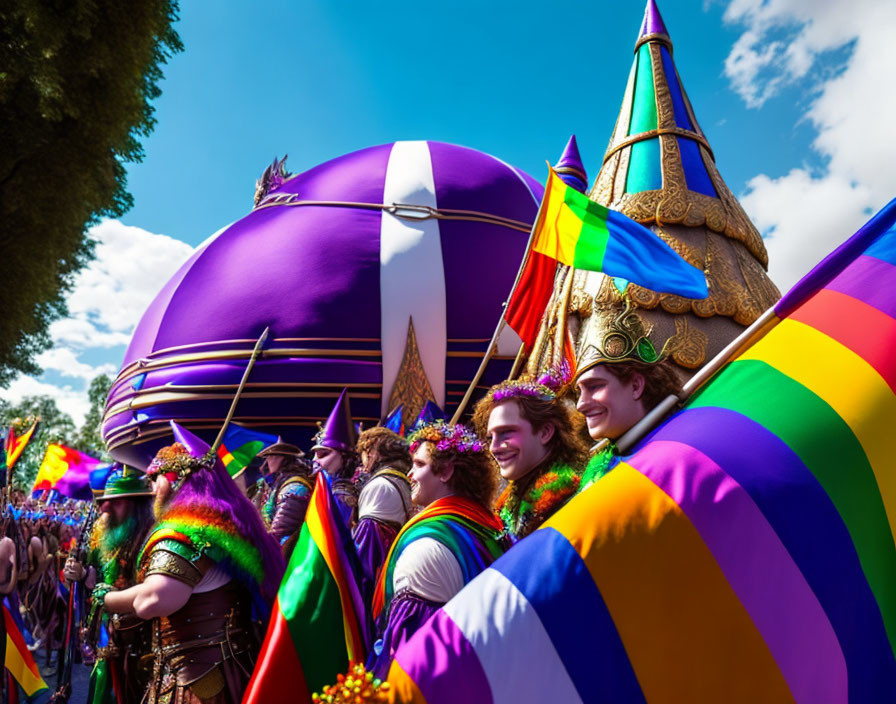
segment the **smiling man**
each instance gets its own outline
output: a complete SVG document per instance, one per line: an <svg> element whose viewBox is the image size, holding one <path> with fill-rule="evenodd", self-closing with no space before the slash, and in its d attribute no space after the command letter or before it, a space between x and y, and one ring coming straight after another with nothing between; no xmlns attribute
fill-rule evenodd
<svg viewBox="0 0 896 704"><path fill-rule="evenodd" d="M681 383L672 363L657 353L649 338L650 332L629 303L622 312L608 311L591 316L591 327L584 336L575 381L578 398L577 409L585 418L589 434L596 442L610 440L589 461L579 491L584 490L608 471L615 456L615 442L667 396L680 391Z"/></svg>
<svg viewBox="0 0 896 704"><path fill-rule="evenodd" d="M505 533L515 540L525 537L537 528L571 498L577 491L587 458L587 449L583 439L582 420L574 411L571 403L565 396L569 379L568 371L554 370L536 379L527 378L503 382L491 388L475 408L473 421L480 436L488 439L490 450L499 466L501 475L508 483L494 507L504 524Z"/></svg>
<svg viewBox="0 0 896 704"><path fill-rule="evenodd" d="M486 446L473 431L460 424L452 425L439 421L421 427L409 437L413 461L410 473L411 497L419 512L402 527L391 546L378 577L373 602L373 615L377 622L377 639L367 664L376 677L385 678L397 648L419 629L431 616L504 551L505 544L501 537L501 522L489 511L496 484L494 468Z"/></svg>

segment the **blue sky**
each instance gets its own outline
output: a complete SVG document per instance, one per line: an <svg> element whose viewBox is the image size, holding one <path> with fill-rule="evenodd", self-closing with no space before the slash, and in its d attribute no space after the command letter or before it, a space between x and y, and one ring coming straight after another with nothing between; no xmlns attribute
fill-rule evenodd
<svg viewBox="0 0 896 704"><path fill-rule="evenodd" d="M135 207L121 219L103 222L92 233L99 243L96 260L79 278L69 302L72 315L50 328L56 345L38 359L46 371L40 377L19 377L0 395L13 401L30 394L50 394L80 422L86 409L86 386L96 373L116 373L132 329L155 293L198 243L251 209L255 180L274 157L289 153L288 167L295 173L344 153L370 145L406 139L443 140L484 150L543 179L545 160L556 160L569 135L575 132L591 181L596 175L620 105L644 8L643 1L542 3L497 1L344 3L273 0L267 3L183 2L178 29L186 49L168 63L156 108L157 127L145 142L145 161L127 167ZM896 93L887 89L896 73L896 52L886 50L896 29L896 4L889 0L824 1L784 0L657 0L675 46L674 59L721 172L767 241L772 278L785 290L896 193L896 144L891 129Z"/></svg>
<svg viewBox="0 0 896 704"><path fill-rule="evenodd" d="M617 3L572 2L559 6L528 2L467 2L436 4L402 2L346 3L272 2L261 13L245 3L233 4L184 3L178 28L187 50L171 60L157 107L158 126L146 143L146 160L129 168L129 183L137 204L122 222L197 244L219 227L247 213L255 179L275 155L289 154L289 167L296 172L357 148L402 139L432 139L462 144L492 153L542 178L545 159L555 160L571 132L576 134L590 175L596 174L618 112L644 7L637 0ZM780 100L762 110L747 110L723 77L723 63L739 32L722 24L723 6L665 0L660 5L676 47L675 60L728 183L738 193L758 170L776 175L801 158L811 137L807 128L795 128L790 101Z"/></svg>

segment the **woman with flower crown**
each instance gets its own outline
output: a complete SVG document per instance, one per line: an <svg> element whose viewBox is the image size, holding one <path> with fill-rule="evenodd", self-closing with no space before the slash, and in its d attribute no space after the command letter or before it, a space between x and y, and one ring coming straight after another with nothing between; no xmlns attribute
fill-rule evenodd
<svg viewBox="0 0 896 704"><path fill-rule="evenodd" d="M566 396L570 379L569 366L563 365L535 379L526 377L494 385L477 405L474 412L474 423L480 436L488 439L490 451L499 465L501 474L508 483L496 503L495 509L502 521L506 534L514 541L527 536L563 506L577 491L589 456L584 438L584 422Z"/></svg>
<svg viewBox="0 0 896 704"><path fill-rule="evenodd" d="M413 463L409 476L414 504L421 510L405 524L393 542L377 581L373 603L373 615L376 620L378 638L367 665L376 677L385 678L397 648L425 623L432 614L449 600L468 582L504 552L506 545L501 539L502 525L490 509L497 482L495 467L484 443L467 427L439 422L421 427L409 437Z"/></svg>

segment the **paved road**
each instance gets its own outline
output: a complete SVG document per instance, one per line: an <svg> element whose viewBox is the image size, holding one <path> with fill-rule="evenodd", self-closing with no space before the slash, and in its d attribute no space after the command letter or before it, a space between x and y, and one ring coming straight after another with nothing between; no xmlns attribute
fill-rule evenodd
<svg viewBox="0 0 896 704"><path fill-rule="evenodd" d="M86 704L87 698L89 679L91 668L83 665L75 664L72 669L72 694L68 704ZM32 700L32 704L45 704L56 687L56 667L55 659L48 665L45 658L45 650L36 654L36 661L43 677L50 689L47 693Z"/></svg>

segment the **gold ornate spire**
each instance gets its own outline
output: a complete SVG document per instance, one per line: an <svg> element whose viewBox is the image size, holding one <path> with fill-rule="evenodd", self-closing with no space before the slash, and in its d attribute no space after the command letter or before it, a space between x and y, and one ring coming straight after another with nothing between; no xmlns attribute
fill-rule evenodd
<svg viewBox="0 0 896 704"><path fill-rule="evenodd" d="M781 296L767 275L767 253L760 235L719 174L710 144L698 123L673 61L673 43L654 1L648 0L622 105L599 174L588 196L646 225L690 263L706 272L710 296L702 301L654 292L632 284L627 288L630 301L652 331L651 338L686 372L700 367ZM586 324L593 310L624 306L622 296L610 278L598 273L575 271L573 284L563 280L565 295L557 287L544 322L545 333L529 361L528 369L538 368L559 356L559 329L566 329L578 351L587 346L583 336L595 326ZM592 307L578 305L587 298L594 302Z"/></svg>
<svg viewBox="0 0 896 704"><path fill-rule="evenodd" d="M412 318L409 318L408 330L405 351L390 397L389 408L395 409L399 404L403 404L402 419L404 426L410 428L427 402L435 397L425 371L417 342Z"/></svg>

